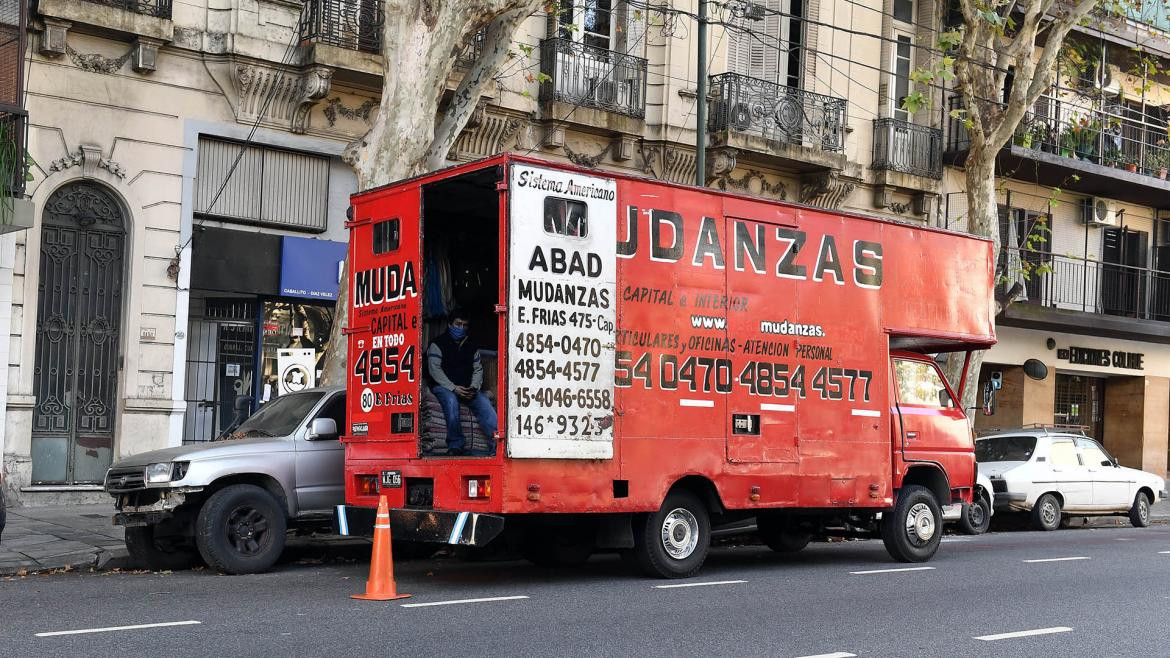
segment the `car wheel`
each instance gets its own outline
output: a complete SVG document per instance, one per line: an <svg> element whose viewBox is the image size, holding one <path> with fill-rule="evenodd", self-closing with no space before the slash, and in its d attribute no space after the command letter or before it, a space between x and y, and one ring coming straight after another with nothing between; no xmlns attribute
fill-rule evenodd
<svg viewBox="0 0 1170 658"><path fill-rule="evenodd" d="M880 529L884 545L892 558L902 562L921 562L929 560L937 550L942 536L941 509L933 493L927 488L917 485L910 485L901 490L894 508L882 514Z"/></svg>
<svg viewBox="0 0 1170 658"><path fill-rule="evenodd" d="M1046 493L1039 497L1032 510L1032 524L1037 530L1048 531L1056 530L1060 525L1062 518L1061 504L1054 494Z"/></svg>
<svg viewBox="0 0 1170 658"><path fill-rule="evenodd" d="M636 517L634 525L634 557L641 571L647 575L664 578L684 578L694 575L700 569L709 551L711 537L709 516L706 508L697 496L687 491L676 491L669 494L657 512Z"/></svg>
<svg viewBox="0 0 1170 658"><path fill-rule="evenodd" d="M979 493L974 501L969 505L965 505L962 515L959 520L959 525L962 532L969 535L981 535L988 531L991 519L991 507L985 494Z"/></svg>
<svg viewBox="0 0 1170 658"><path fill-rule="evenodd" d="M125 528L125 544L132 563L137 567L157 571L161 570L166 571L189 569L197 563L198 557L196 551L175 537L156 536L156 526L133 526Z"/></svg>
<svg viewBox="0 0 1170 658"><path fill-rule="evenodd" d="M1144 528L1150 526L1150 504L1149 499L1145 493L1139 492L1130 511L1129 516L1132 526Z"/></svg>
<svg viewBox="0 0 1170 658"><path fill-rule="evenodd" d="M773 551L781 553L791 553L800 551L807 546L811 539L811 533L801 530L782 516L770 514L762 514L757 517L757 527L761 540Z"/></svg>
<svg viewBox="0 0 1170 658"><path fill-rule="evenodd" d="M221 572L231 574L259 573L266 570L274 564L284 550L286 535L286 518L283 509L268 491L254 485L239 484L226 487L211 496L200 511L196 524L196 542L200 553L209 566Z"/></svg>

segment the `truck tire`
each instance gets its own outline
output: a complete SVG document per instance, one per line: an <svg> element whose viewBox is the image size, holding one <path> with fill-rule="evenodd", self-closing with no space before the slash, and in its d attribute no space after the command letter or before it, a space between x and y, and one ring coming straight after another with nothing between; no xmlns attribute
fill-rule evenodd
<svg viewBox="0 0 1170 658"><path fill-rule="evenodd" d="M1129 513L1131 524L1135 527L1143 528L1150 526L1150 504L1149 499L1144 492L1139 492Z"/></svg>
<svg viewBox="0 0 1170 658"><path fill-rule="evenodd" d="M699 498L688 491L675 491L668 494L661 507L657 512L636 517L634 523L634 557L641 571L648 576L664 578L684 578L692 576L700 569L709 551L711 535L708 511Z"/></svg>
<svg viewBox="0 0 1170 658"><path fill-rule="evenodd" d="M210 567L223 573L232 574L258 573L269 569L280 556L285 546L287 522L284 510L269 492L257 486L237 483L219 490L208 499L200 511L196 523L195 536L199 552Z"/></svg>
<svg viewBox="0 0 1170 658"><path fill-rule="evenodd" d="M757 517L757 526L760 539L773 551L781 553L793 553L802 550L811 540L811 533L802 530L792 525L790 521L779 515L767 514L762 514Z"/></svg>
<svg viewBox="0 0 1170 658"><path fill-rule="evenodd" d="M880 531L883 542L890 556L899 562L923 562L929 560L937 551L942 535L941 508L933 493L924 486L910 485L901 489L893 509L882 514Z"/></svg>
<svg viewBox="0 0 1170 658"><path fill-rule="evenodd" d="M1046 493L1038 498L1031 512L1031 518L1034 529L1044 531L1053 531L1060 527L1062 516L1060 501L1052 494Z"/></svg>
<svg viewBox="0 0 1170 658"><path fill-rule="evenodd" d="M125 528L125 543L130 559L135 566L154 571L169 571L189 569L198 562L198 556L195 550L169 538L155 536L155 526L132 526Z"/></svg>
<svg viewBox="0 0 1170 658"><path fill-rule="evenodd" d="M981 535L988 531L991 519L991 507L985 494L980 491L970 505L964 505L963 513L959 520L959 527L964 534L973 535Z"/></svg>

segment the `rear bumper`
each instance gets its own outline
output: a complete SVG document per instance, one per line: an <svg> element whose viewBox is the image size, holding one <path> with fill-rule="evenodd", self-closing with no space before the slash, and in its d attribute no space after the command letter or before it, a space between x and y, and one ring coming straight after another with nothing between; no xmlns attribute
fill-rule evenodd
<svg viewBox="0 0 1170 658"><path fill-rule="evenodd" d="M504 525L504 516L468 512L404 509L392 509L390 513L391 521L391 535L394 540L437 543L471 546L484 546L501 533ZM339 505L334 508L334 530L337 534L353 536L372 536L374 519L376 512L374 508Z"/></svg>

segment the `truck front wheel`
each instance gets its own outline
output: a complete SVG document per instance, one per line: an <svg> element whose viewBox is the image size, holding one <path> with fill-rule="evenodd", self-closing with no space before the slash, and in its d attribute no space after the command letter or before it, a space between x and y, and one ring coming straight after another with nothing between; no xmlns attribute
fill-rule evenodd
<svg viewBox="0 0 1170 658"><path fill-rule="evenodd" d="M171 571L187 569L195 565L198 559L197 554L189 545L185 545L177 538L156 535L156 526L133 526L125 528L125 544L131 561L138 567L153 570Z"/></svg>
<svg viewBox="0 0 1170 658"><path fill-rule="evenodd" d="M941 518L941 508L933 493L927 488L917 485L909 485L901 490L894 508L882 515L880 530L885 547L892 558L902 562L923 562L929 560L936 552L940 543L942 533Z"/></svg>
<svg viewBox="0 0 1170 658"><path fill-rule="evenodd" d="M635 542L634 557L641 571L647 575L664 578L683 578L692 576L700 569L708 553L710 544L710 522L707 510L698 497L687 491L675 491L668 494L660 509L654 513L640 516L635 519L634 534Z"/></svg>
<svg viewBox="0 0 1170 658"><path fill-rule="evenodd" d="M223 488L211 496L200 510L196 523L196 542L200 553L209 566L221 572L231 574L258 573L266 570L274 564L284 550L286 535L286 517L283 509L270 493L264 489L253 485L238 484Z"/></svg>

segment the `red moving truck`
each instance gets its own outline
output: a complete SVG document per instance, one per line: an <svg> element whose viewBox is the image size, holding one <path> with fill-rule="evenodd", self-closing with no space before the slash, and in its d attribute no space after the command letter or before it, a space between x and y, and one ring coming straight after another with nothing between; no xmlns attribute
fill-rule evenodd
<svg viewBox="0 0 1170 658"><path fill-rule="evenodd" d="M338 520L353 528L387 495L395 539L480 546L504 536L537 563L584 561L594 550L619 550L652 576L683 577L695 574L706 557L713 525L755 517L764 543L779 551L799 551L813 537L835 534L881 536L891 556L900 561L925 561L936 552L942 531L940 505L970 501L976 470L969 420L935 361L940 353L957 360L993 344L993 246L984 239L868 217L504 155L355 194L350 232L348 428L344 428L346 502ZM446 330L446 313L457 304L471 316L471 335L480 352L499 422L496 453L483 457L446 456L444 424L430 389L425 356L429 342Z"/></svg>

